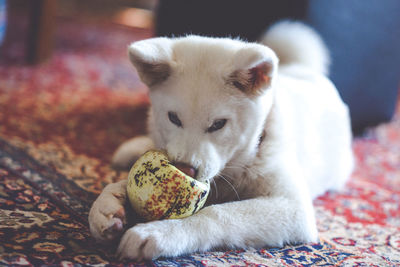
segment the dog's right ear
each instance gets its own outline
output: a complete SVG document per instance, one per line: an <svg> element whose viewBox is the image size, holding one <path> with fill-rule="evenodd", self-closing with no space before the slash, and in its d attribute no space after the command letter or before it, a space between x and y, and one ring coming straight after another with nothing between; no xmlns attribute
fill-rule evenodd
<svg viewBox="0 0 400 267"><path fill-rule="evenodd" d="M128 48L128 52L130 60L135 67L142 81L150 88L165 81L170 75L172 70L171 67L171 45L172 41L167 38L154 38L146 40L140 41L131 44Z"/></svg>
<svg viewBox="0 0 400 267"><path fill-rule="evenodd" d="M274 79L278 63L278 58L272 50L265 46L257 44L248 44L237 52L231 65L233 70L228 79L228 82L243 92L249 95L257 95L270 88Z"/></svg>

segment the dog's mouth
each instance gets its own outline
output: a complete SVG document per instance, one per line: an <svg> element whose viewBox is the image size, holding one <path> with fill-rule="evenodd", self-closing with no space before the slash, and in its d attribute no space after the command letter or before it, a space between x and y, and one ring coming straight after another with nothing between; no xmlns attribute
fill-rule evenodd
<svg viewBox="0 0 400 267"><path fill-rule="evenodd" d="M198 170L188 164L180 162L177 162L173 164L175 167L187 175L195 179L196 179L198 172Z"/></svg>
<svg viewBox="0 0 400 267"><path fill-rule="evenodd" d="M202 175L201 176L201 171L198 170L200 169L197 169L189 165L189 164L179 162L173 164L175 167L185 174L201 182L209 183L213 178L208 178Z"/></svg>

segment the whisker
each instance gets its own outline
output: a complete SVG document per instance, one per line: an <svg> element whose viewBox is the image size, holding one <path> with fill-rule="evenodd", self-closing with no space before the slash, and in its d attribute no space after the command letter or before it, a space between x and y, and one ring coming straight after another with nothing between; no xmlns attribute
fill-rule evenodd
<svg viewBox="0 0 400 267"><path fill-rule="evenodd" d="M232 183L234 182L232 181L236 181L237 183L237 178L236 180L233 176L226 174L228 173L224 173L223 176L224 178ZM244 181L240 179L238 185L236 182L235 184L240 187L240 186L243 182Z"/></svg>
<svg viewBox="0 0 400 267"><path fill-rule="evenodd" d="M212 181L214 185L215 189L215 193L216 197L214 198L218 199L218 192L217 185L214 179Z"/></svg>
<svg viewBox="0 0 400 267"><path fill-rule="evenodd" d="M240 202L240 197L237 191L231 182L228 181L225 177L220 174L218 174L218 177L222 178L223 180L229 184L235 193L237 197L237 198Z"/></svg>

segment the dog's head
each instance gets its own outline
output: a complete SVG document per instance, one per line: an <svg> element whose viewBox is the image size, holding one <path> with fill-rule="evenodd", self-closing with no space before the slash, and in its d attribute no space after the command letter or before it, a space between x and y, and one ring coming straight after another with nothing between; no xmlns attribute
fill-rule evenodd
<svg viewBox="0 0 400 267"><path fill-rule="evenodd" d="M152 105L149 118L149 128L157 148L166 150L172 161L185 163L197 170L195 177L200 180L209 180L218 175L233 158L248 158L255 155L260 136L267 115L272 105L273 97L272 85L277 67L277 58L271 50L263 45L247 43L236 40L208 38L195 36L174 39L164 38L155 38L133 43L129 48L129 57L136 68L141 79L149 88Z"/></svg>

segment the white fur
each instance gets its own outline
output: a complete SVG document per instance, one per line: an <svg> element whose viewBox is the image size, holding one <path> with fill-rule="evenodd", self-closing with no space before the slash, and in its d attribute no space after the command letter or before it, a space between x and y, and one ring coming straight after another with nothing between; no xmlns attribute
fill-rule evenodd
<svg viewBox="0 0 400 267"><path fill-rule="evenodd" d="M282 65L287 64L299 64L304 65L320 73L327 75L329 71L330 58L329 53L322 40L316 32L311 28L299 22L287 21L282 21L272 26L261 39L261 43L265 44L275 51L279 58Z"/></svg>
<svg viewBox="0 0 400 267"><path fill-rule="evenodd" d="M330 189L340 188L345 183L353 168L349 114L346 106L341 100L333 84L322 74L326 71L327 55L319 37L304 25L291 22L273 27L264 38L283 48L278 54L284 60L278 72L278 60L273 51L265 46L236 40L207 38L194 36L174 39L158 38L133 43L129 48L130 57L143 81L149 85L152 105L149 117L150 139L138 143L154 144L156 148L166 150L172 160L187 162L199 170L197 180L214 180L216 185L209 199L210 205L194 215L185 219L156 221L134 226L126 231L117 250L122 258L149 259L161 256L174 256L195 251L203 251L218 247L240 248L274 246L317 241L317 232L312 203L312 199ZM116 202L109 186L94 203L89 220L92 233L99 240L111 239L102 232L110 226L110 221L104 221L107 205L117 205L113 210L122 207L122 202ZM266 74L270 79L254 93L243 92L228 82L231 74L238 70L249 70L263 64L268 67ZM135 141L130 141L118 150L114 157L114 165L121 165L148 149L148 146L132 149L132 154L126 153ZM154 69L169 70L168 78L158 74L156 81L147 71L143 62L154 64L167 64ZM229 119L224 128L211 133L205 132L215 119ZM176 112L184 127L178 127L170 122L167 115L170 110ZM126 196L125 188L115 185L115 193ZM259 147L259 139L264 131L266 136ZM290 37L282 38L287 33Z"/></svg>

